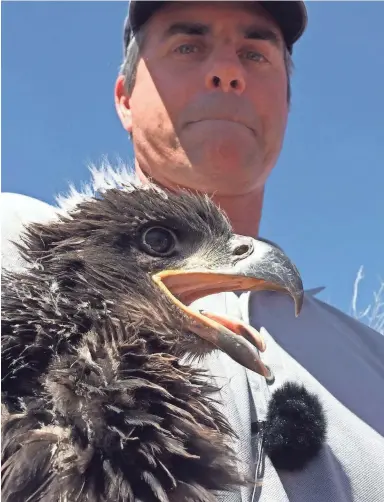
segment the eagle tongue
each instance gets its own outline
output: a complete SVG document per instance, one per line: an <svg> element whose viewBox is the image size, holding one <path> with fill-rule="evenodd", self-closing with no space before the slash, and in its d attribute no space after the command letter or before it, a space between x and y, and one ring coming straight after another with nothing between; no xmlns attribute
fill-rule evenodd
<svg viewBox="0 0 384 502"><path fill-rule="evenodd" d="M257 330L251 326L238 319L229 317L229 316L220 315L203 310L200 310L200 313L204 316L213 320L217 322L231 331L236 334L245 338L261 352L265 352L266 346L265 341Z"/></svg>

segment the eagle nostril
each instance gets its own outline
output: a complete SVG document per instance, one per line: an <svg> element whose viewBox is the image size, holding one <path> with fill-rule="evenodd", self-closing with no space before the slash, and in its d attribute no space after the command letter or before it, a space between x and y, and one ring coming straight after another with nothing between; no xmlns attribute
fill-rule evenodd
<svg viewBox="0 0 384 502"><path fill-rule="evenodd" d="M245 244L241 244L234 249L233 255L237 256L241 256L249 253L250 249L250 245Z"/></svg>

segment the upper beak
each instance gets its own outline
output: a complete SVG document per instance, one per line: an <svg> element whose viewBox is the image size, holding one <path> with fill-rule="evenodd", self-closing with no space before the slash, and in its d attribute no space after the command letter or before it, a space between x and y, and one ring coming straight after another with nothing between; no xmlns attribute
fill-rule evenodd
<svg viewBox="0 0 384 502"><path fill-rule="evenodd" d="M298 316L301 310L304 296L304 292L302 280L299 271L290 259L278 248L266 242L249 239L250 243L248 253L244 258L240 258L234 265L230 273L243 278L242 284L246 290L272 290L285 292L289 294L294 301L295 307L295 315Z"/></svg>
<svg viewBox="0 0 384 502"><path fill-rule="evenodd" d="M291 296L295 305L295 315L299 315L303 303L304 293L302 281L298 270L289 258L279 249L268 243L241 236L235 236L233 240L233 254L231 263L223 268L194 270L164 270L154 275L153 279L164 292L183 310L187 313L192 322L191 329L201 337L207 340L225 352L231 357L244 366L266 376L267 371L260 361L256 347L260 350L263 342L255 343L255 330L249 329L250 337L244 337L245 327L244 323L234 322L217 315L202 314L192 310L188 306L194 301L205 296L225 291L254 290L272 290L285 292ZM253 344L248 340L253 337Z"/></svg>

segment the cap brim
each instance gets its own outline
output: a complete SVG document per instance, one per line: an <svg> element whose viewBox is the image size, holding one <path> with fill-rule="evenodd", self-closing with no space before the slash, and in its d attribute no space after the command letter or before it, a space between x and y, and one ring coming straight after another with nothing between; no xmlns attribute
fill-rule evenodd
<svg viewBox="0 0 384 502"><path fill-rule="evenodd" d="M283 34L287 47L291 50L294 44L303 34L307 26L308 20L306 7L303 1L263 1L259 3L274 19L280 28Z"/></svg>

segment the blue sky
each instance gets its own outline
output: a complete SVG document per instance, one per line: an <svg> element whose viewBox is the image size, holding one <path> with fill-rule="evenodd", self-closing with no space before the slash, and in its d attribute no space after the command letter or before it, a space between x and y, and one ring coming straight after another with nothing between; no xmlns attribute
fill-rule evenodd
<svg viewBox="0 0 384 502"><path fill-rule="evenodd" d="M302 273L306 287L328 286L320 297L345 311L349 309L354 279L361 264L365 266L365 279L361 287L361 308L372 300L372 292L379 287L379 278L384 276L384 101L383 29L384 2L308 2L309 24L305 35L295 47L292 109L283 152L267 187L261 234L279 243L296 262ZM77 186L88 179L88 162L99 163L106 154L111 161L120 158L130 163L132 159L131 145L116 116L113 100L113 88L122 53L122 26L126 11L126 2L2 2L2 191L23 193L51 203L57 193L65 191L72 180Z"/></svg>

